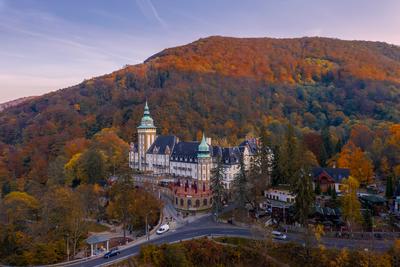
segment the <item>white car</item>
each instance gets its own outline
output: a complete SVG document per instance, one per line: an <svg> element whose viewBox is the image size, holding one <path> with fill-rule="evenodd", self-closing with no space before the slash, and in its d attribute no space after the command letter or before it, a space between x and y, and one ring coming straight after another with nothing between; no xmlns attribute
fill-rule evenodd
<svg viewBox="0 0 400 267"><path fill-rule="evenodd" d="M169 231L170 228L168 224L165 224L161 226L156 232L159 236L160 235Z"/></svg>
<svg viewBox="0 0 400 267"><path fill-rule="evenodd" d="M272 231L272 235L274 239L282 240L286 240L287 238L288 237L284 234L278 231Z"/></svg>

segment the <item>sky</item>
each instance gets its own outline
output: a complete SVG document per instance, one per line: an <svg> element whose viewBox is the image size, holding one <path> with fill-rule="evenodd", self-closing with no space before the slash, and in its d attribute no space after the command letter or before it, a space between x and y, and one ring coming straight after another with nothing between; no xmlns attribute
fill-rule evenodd
<svg viewBox="0 0 400 267"><path fill-rule="evenodd" d="M87 79L114 71L128 64L137 64L165 48L186 44L207 36L216 35L243 37L288 37L321 36L353 40L364 40L381 41L400 45L400 0L228 0L0 0L0 103L25 96L34 96L77 84Z"/></svg>

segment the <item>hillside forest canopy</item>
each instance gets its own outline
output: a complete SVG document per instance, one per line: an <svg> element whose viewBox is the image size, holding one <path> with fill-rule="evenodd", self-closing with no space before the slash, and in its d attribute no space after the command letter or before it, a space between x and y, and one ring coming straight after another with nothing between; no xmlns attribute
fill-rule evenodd
<svg viewBox="0 0 400 267"><path fill-rule="evenodd" d="M144 102L147 99L160 134L174 134L184 140L197 139L203 130L218 144L235 145L247 136L257 136L261 127L266 127L278 139L273 142L277 144L288 123L294 125L297 133L315 155L320 165L328 165L330 161L349 140L372 162L374 170L380 172L382 168L396 171L399 163L398 153L400 112L400 47L377 42L349 41L321 38L281 39L259 38L250 39L211 37L180 47L168 49L151 57L142 64L127 67L111 74L85 81L78 85L42 96L0 113L0 185L19 183L22 189L32 182L43 185L54 177L54 172L64 172L59 167L73 158L77 159L81 147L94 138L105 128L112 128L125 145L122 154L126 155L129 142L136 141L136 128L142 115ZM65 147L74 143L78 150L66 152ZM103 150L99 161L111 156ZM99 149L90 149L94 153L99 153ZM110 166L104 166L110 172ZM84 179L90 179L86 173Z"/></svg>
<svg viewBox="0 0 400 267"><path fill-rule="evenodd" d="M0 247L11 247L13 251L0 251L1 255L17 255L26 249L25 261L16 263L13 258L7 262L24 265L38 253L44 252L54 255L46 258L56 261L65 256L65 235L57 236L53 229L47 231L51 236L42 237L34 235L40 227L50 227L42 219L46 210L57 212L58 202L62 207L63 197L78 199L86 195L109 196L112 202L119 199L111 192L104 192L97 187L114 175L123 175L128 165L129 142L136 142L136 128L143 113L144 104L147 99L159 134L174 134L183 140L199 140L203 130L217 145L232 146L247 138L260 136L261 129L267 129L268 142L279 158L286 131L292 127L296 139L313 165L345 167L350 168L352 176L362 185L372 183L374 179L392 177L394 183L398 184L400 172L400 47L378 42L351 41L323 38L282 39L209 37L184 46L167 49L151 57L142 64L127 66L113 73L84 81L80 84L35 98L0 112L0 176L2 229L8 229L0 233ZM117 217L121 214L108 214L106 210L70 204L67 214L73 213ZM49 210L42 205L57 192L60 198ZM7 214L15 207L23 207L17 217ZM42 249L49 240L56 243L52 248L60 251ZM33 239L41 246L25 248L25 244ZM18 221L19 217L35 223L30 226ZM90 190L90 194L79 194L79 188ZM82 240L83 235L76 237L77 243ZM65 232L72 231L65 225Z"/></svg>

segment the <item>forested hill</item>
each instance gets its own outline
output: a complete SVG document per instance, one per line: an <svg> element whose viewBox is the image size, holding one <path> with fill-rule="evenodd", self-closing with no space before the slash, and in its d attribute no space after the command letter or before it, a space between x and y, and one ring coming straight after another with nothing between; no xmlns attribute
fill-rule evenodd
<svg viewBox="0 0 400 267"><path fill-rule="evenodd" d="M0 112L8 108L16 106L24 102L34 99L35 97L31 96L33 97L25 97L17 99L3 103L0 103Z"/></svg>
<svg viewBox="0 0 400 267"><path fill-rule="evenodd" d="M328 126L335 140L345 140L352 125L361 122L374 129L388 123L400 121L400 47L378 42L351 41L323 38L278 39L264 38L244 38L208 37L184 46L167 49L151 57L142 64L127 67L111 74L85 81L81 84L36 98L0 113L0 150L11 154L3 155L3 168L13 172L12 177L30 177L35 162L41 162L43 169L63 152L66 141L83 137L89 139L103 128L115 127L125 141L135 140L136 127L143 112L144 100L148 99L151 112L160 133L175 134L184 139L195 139L203 129L214 139L226 137L226 142L233 144L248 134L256 134L261 125L267 125L271 131L279 132L288 121L304 131L314 131L318 134Z"/></svg>
<svg viewBox="0 0 400 267"><path fill-rule="evenodd" d="M329 82L333 80L350 78L383 81L400 82L400 47L378 42L354 41L345 41L337 39L321 38L278 39L266 38L230 38L217 36L199 40L184 46L167 49L149 58L145 63L161 68L172 68L184 71L193 71L201 73L217 73L221 75L252 78L270 83L308 84L318 82Z"/></svg>

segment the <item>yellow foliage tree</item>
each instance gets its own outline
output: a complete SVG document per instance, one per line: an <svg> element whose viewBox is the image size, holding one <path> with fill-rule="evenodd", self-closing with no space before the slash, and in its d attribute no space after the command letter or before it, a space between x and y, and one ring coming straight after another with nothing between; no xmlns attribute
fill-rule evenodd
<svg viewBox="0 0 400 267"><path fill-rule="evenodd" d="M351 176L348 179L344 180L344 194L342 200L342 205L343 215L351 229L352 225L361 221L361 211L360 213L361 204L357 196L357 189L359 188L359 184L358 180Z"/></svg>
<svg viewBox="0 0 400 267"><path fill-rule="evenodd" d="M101 152L105 156L106 168L110 173L114 173L124 167L128 165L128 161L129 145L122 139L116 134L116 129L112 128L105 128L100 132L95 135L92 141L92 147Z"/></svg>
<svg viewBox="0 0 400 267"><path fill-rule="evenodd" d="M5 221L10 224L16 225L18 224L23 225L27 223L27 221L36 219L39 206L39 201L34 197L24 192L19 192L15 191L10 193L6 195L4 199L0 206L0 212L6 219Z"/></svg>
<svg viewBox="0 0 400 267"><path fill-rule="evenodd" d="M82 167L80 163L82 157L82 153L78 153L74 155L73 155L71 159L69 161L64 167L66 176L66 184L71 184L75 180L86 181L87 179L85 172Z"/></svg>
<svg viewBox="0 0 400 267"><path fill-rule="evenodd" d="M396 179L399 179L400 177L400 164L398 165L396 165L393 169L393 171L396 177Z"/></svg>

